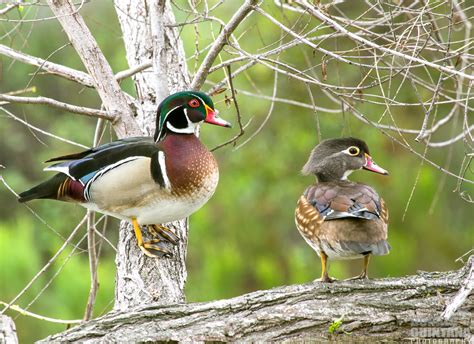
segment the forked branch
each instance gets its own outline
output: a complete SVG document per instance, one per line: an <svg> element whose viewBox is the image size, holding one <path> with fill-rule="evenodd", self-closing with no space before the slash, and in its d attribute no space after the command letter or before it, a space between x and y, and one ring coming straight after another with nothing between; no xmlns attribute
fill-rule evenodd
<svg viewBox="0 0 474 344"><path fill-rule="evenodd" d="M191 89L196 90L200 89L206 79L210 69L215 60L227 42L233 32L252 10L254 6L258 5L259 0L246 0L244 4L239 9L222 30L208 52L192 81L191 85Z"/></svg>
<svg viewBox="0 0 474 344"><path fill-rule="evenodd" d="M68 0L48 0L48 4L62 26L67 35L93 80L94 85L99 94L104 106L109 113L116 113L121 115L116 116L114 122L114 128L119 137L141 134L140 130L134 120L133 112L127 101L127 99L116 80L109 64L105 58L98 45L82 18L72 3Z"/></svg>

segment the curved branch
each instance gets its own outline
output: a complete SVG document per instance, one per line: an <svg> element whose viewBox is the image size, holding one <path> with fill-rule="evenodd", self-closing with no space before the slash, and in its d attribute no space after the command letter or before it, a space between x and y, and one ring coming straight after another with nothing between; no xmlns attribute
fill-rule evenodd
<svg viewBox="0 0 474 344"><path fill-rule="evenodd" d="M306 10L312 15L330 26L338 32L343 33L351 39L371 47L388 54L406 59L406 60L419 63L449 74L450 75L457 75L470 80L474 80L474 75L467 74L455 69L424 60L420 58L399 52L399 51L381 46L365 38L359 36L349 31L315 7L314 7L305 1L296 0L294 2Z"/></svg>
<svg viewBox="0 0 474 344"><path fill-rule="evenodd" d="M78 54L93 80L94 85L104 105L108 112L120 114L114 118L113 126L119 138L140 134L142 133L134 119L134 115L125 95L117 82L110 66L84 21L73 4L68 0L48 0L47 3L61 25Z"/></svg>
<svg viewBox="0 0 474 344"><path fill-rule="evenodd" d="M58 101L54 99L45 97L27 97L13 96L4 94L0 94L0 101L4 101L10 103L37 104L42 104L46 105L73 113L88 116L100 118L108 120L114 120L115 116L101 110L90 108L78 106Z"/></svg>
<svg viewBox="0 0 474 344"><path fill-rule="evenodd" d="M463 269L450 272L423 272L413 276L365 281L342 281L327 285L319 282L275 288L270 290L254 292L231 299L202 303L181 304L165 306L161 305L151 305L128 312L116 312L78 326L65 332L47 338L42 342L82 342L95 343L110 342L201 341L302 341L306 340L317 341L335 340L340 341L374 342L380 340L387 342L395 342L417 338L444 338L469 340L472 299L467 301L449 321L441 318L444 300L453 295L460 289L474 262L474 255Z"/></svg>
<svg viewBox="0 0 474 344"><path fill-rule="evenodd" d="M195 90L199 90L204 82L214 61L226 43L229 37L232 33L238 26L247 16L257 4L259 0L246 0L246 1L230 20L227 25L223 28L221 32L211 47L208 53L204 59L199 69L194 77L190 86L191 89Z"/></svg>
<svg viewBox="0 0 474 344"><path fill-rule="evenodd" d="M46 60L17 51L11 48L4 45L0 44L0 54L8 57L15 60L38 67L43 70L51 74L59 76L64 78L70 80L77 82L85 86L89 87L93 87L93 81L91 77L87 73L59 64L54 63Z"/></svg>

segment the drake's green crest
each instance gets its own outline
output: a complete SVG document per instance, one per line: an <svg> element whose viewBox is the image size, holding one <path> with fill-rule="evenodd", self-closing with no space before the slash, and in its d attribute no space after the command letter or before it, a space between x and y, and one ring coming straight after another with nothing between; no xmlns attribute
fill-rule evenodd
<svg viewBox="0 0 474 344"><path fill-rule="evenodd" d="M182 91L172 94L164 99L159 106L158 110L157 119L157 126L156 131L160 133L163 129L168 115L174 110L180 107L186 106L188 101L194 98L198 98L205 104L214 110L214 105L212 99L206 94L202 92L196 91Z"/></svg>

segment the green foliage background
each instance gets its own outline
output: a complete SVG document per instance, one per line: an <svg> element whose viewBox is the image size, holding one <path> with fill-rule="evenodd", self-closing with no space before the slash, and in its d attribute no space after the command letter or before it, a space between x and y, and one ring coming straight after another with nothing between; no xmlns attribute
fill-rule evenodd
<svg viewBox="0 0 474 344"><path fill-rule="evenodd" d="M293 220L294 205L302 192L315 179L301 176L299 172L317 141L315 117L311 110L278 102L267 126L247 144L235 151L231 145L216 151L221 175L218 190L209 203L191 218L188 258L188 280L186 290L188 301L205 301L236 296L243 293L284 285L309 282L320 276L320 260L296 231ZM426 165L421 166L419 159L392 142L375 129L361 124L349 115L319 113L323 138L354 135L367 141L376 162L391 172L389 178L361 171L354 173L352 179L373 185L385 199L390 209L389 240L393 248L390 255L372 259L370 273L373 278L411 274L419 270L447 270L461 267L454 260L473 248L473 231L472 208L453 191L457 181ZM51 258L84 214L83 207L51 201L35 201L29 205L46 223L39 219L24 205L17 203L14 195L4 184L0 187L0 301L9 302ZM89 289L89 271L86 242L82 241L70 257L72 246L66 250L17 303L24 308L39 295L28 310L53 318L81 319ZM18 193L45 178L42 162L51 157L80 149L31 131L0 112L0 163L6 167L0 171L6 183ZM34 86L36 93L74 104L99 108L100 102L94 91L62 79L37 73L37 68L1 57L0 92L4 93ZM57 51L65 42L65 35L55 20L19 24L16 33L7 34L16 23L0 22L2 43L31 54L81 70L83 66L70 44ZM6 109L35 126L86 145L92 142L95 120L41 106L7 105ZM120 32L111 3L95 1L84 6L82 13L109 61L116 72L127 68ZM100 289L95 309L96 317L112 308L114 281L114 252L104 243L99 268ZM30 342L65 329L64 325L51 324L7 311L15 319L20 340ZM238 99L244 122L252 120L241 142L259 127L271 103L239 93ZM271 95L274 75L270 70L258 65L234 80L236 88L251 89L250 78L264 94ZM243 41L246 49L254 50L263 45L262 40L278 39L280 32L260 17L251 17L245 27L254 27L266 36L251 35ZM278 96L309 102L305 87L280 75ZM213 147L238 133L236 124L231 131L204 125L201 136L206 145ZM345 278L360 273L361 261L331 263L331 274L339 278ZM396 108L404 127L420 128L422 119L419 110ZM214 97L223 117L235 123L235 109L227 107L222 94ZM188 56L194 52L194 27L187 27L181 30ZM212 41L210 23L199 26L200 48ZM9 15L11 19L23 17L49 16L46 8L40 8L39 13L28 9ZM446 162L448 149L428 152L428 157L442 165ZM109 220L106 236L115 244L117 236L117 221ZM456 147L450 166L459 166L464 153L461 141ZM228 19L238 5L228 2L221 9L222 18ZM408 90L401 90L403 100L417 102L417 97ZM130 80L122 82L123 89L133 95L135 91ZM374 105L361 103L365 113L378 112ZM403 214L418 175L418 181L404 219ZM224 76L220 70L209 77L216 82ZM414 143L412 136L409 142L420 152L424 145ZM85 234L84 228L73 242L78 243ZM187 18L178 13L179 22ZM191 59L189 65L192 71L195 61ZM348 80L359 76L347 74Z"/></svg>

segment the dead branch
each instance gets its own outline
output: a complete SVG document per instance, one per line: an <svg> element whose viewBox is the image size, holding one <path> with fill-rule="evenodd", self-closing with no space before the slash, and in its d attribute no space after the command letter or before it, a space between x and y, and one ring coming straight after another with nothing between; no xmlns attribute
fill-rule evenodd
<svg viewBox="0 0 474 344"><path fill-rule="evenodd" d="M306 1L298 0L294 2L306 10L312 15L321 20L330 26L335 30L346 35L350 38L363 44L379 50L384 53L394 56L400 57L406 60L416 62L422 65L428 66L435 69L446 73L449 75L457 75L470 80L474 80L474 75L467 74L461 71L435 63L413 56L399 52L399 51L381 46L368 39L359 36L349 31L321 11L316 7L310 4Z"/></svg>
<svg viewBox="0 0 474 344"><path fill-rule="evenodd" d="M41 104L45 105L69 112L87 116L100 118L113 121L115 119L115 115L101 110L79 106L74 105L58 101L54 99L40 96L38 97L27 97L13 96L4 94L0 94L0 101L11 103L36 104ZM4 105L6 103L0 103L0 105Z"/></svg>
<svg viewBox="0 0 474 344"><path fill-rule="evenodd" d="M247 16L258 3L260 0L247 0L239 9L230 20L225 27L223 27L221 32L211 47L208 53L204 59L199 69L196 73L192 82L191 83L190 88L194 90L199 90L204 82L214 61L223 48L232 33Z"/></svg>
<svg viewBox="0 0 474 344"><path fill-rule="evenodd" d="M94 38L87 27L83 19L77 11L73 4L67 0L48 0L48 4L60 23L89 73L94 81L94 85L105 107L109 113L120 114L116 116L113 123L115 131L119 137L123 137L142 134L135 122L132 110L128 103L126 98L115 78L111 68L101 51Z"/></svg>
<svg viewBox="0 0 474 344"><path fill-rule="evenodd" d="M469 341L472 337L470 326L472 316L473 298L467 298L465 302L448 321L440 317L446 300L456 294L462 287L474 264L473 255L466 266L458 271L444 272L422 272L413 276L364 281L342 281L327 285L320 282L274 288L269 290L255 292L230 299L203 303L168 305L150 305L127 312L114 312L61 333L47 338L41 342L86 342L91 343L114 342L198 341L249 342L276 341L361 342L395 342L434 338L453 339Z"/></svg>

